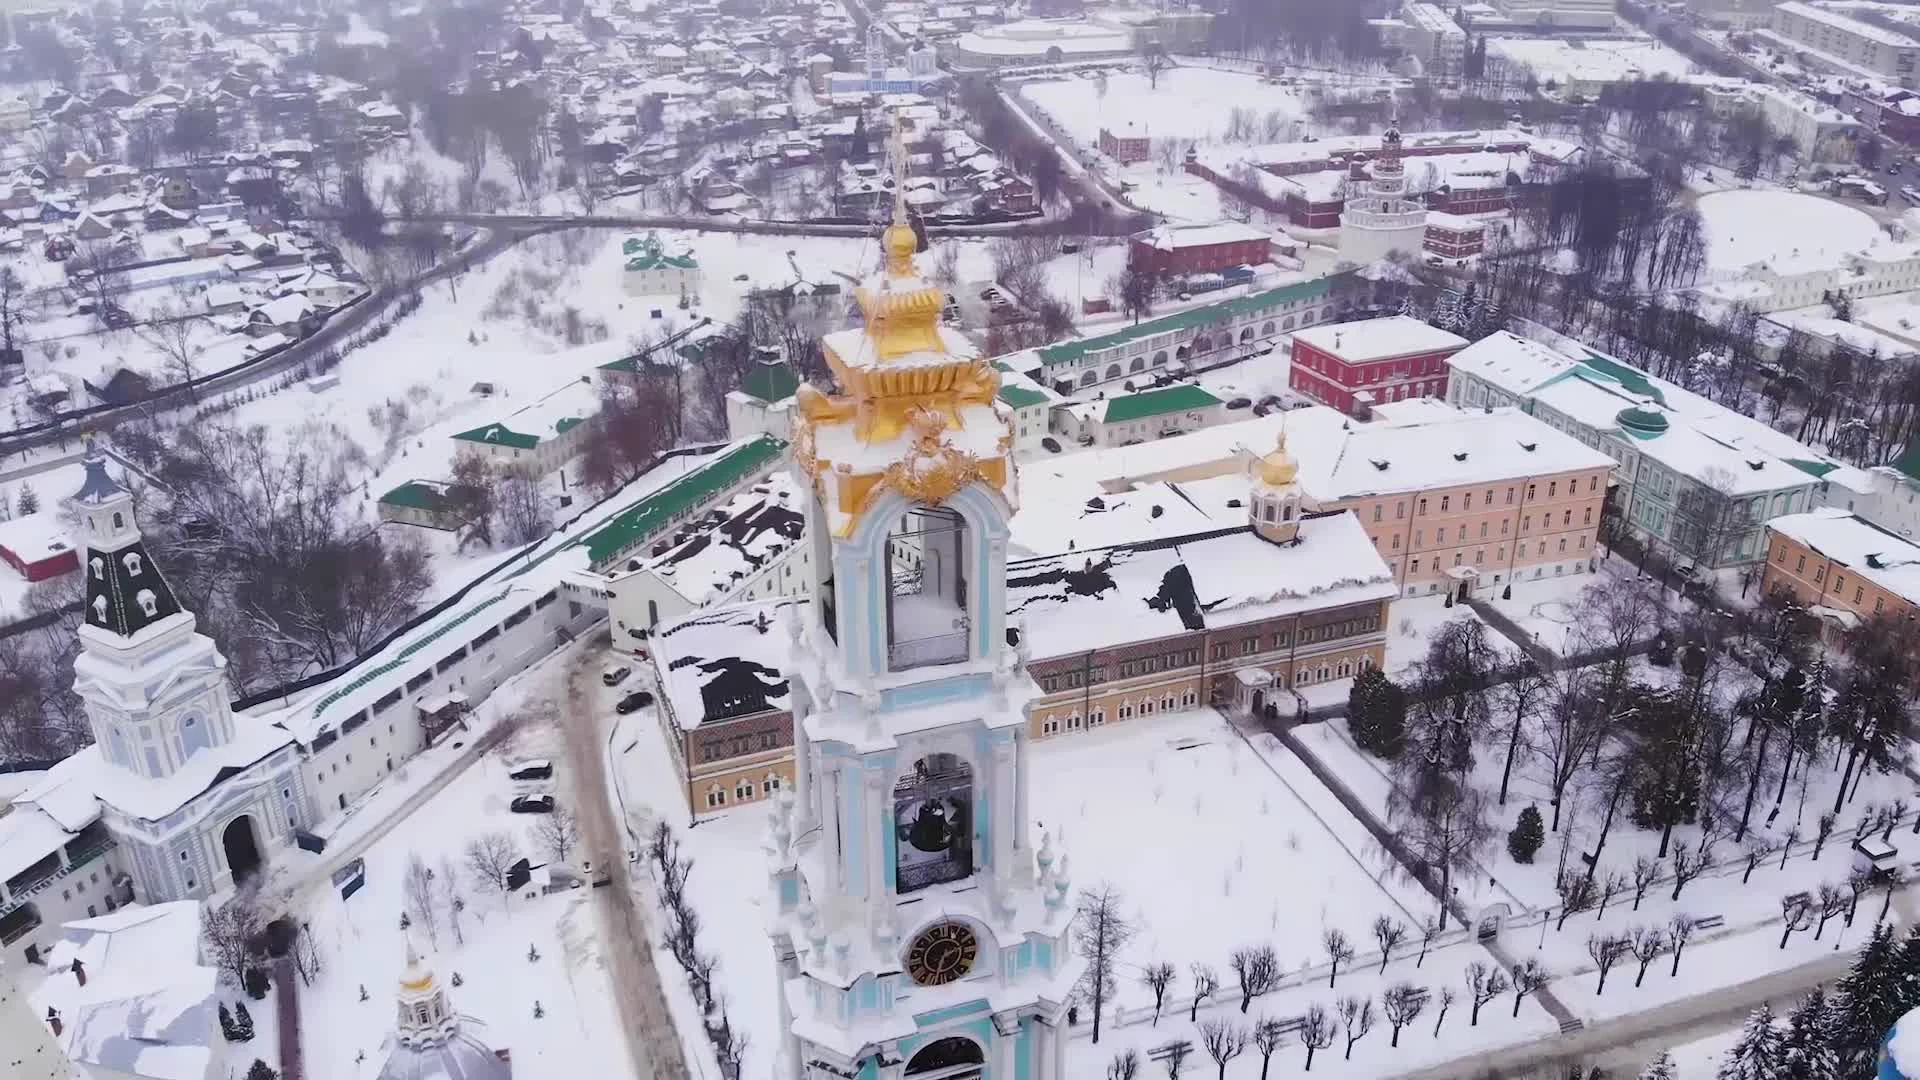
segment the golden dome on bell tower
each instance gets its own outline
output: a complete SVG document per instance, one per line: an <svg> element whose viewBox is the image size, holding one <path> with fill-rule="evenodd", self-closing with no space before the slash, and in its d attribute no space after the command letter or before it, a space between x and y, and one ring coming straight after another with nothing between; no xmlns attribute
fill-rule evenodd
<svg viewBox="0 0 1920 1080"><path fill-rule="evenodd" d="M1285 430L1279 434L1275 448L1260 459L1257 468L1261 481L1272 487L1285 487L1294 484L1298 475L1298 466L1287 448Z"/></svg>

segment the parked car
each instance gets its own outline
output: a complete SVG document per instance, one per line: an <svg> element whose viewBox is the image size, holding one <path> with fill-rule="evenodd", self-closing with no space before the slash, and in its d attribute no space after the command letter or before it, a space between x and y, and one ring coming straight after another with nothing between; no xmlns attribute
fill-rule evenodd
<svg viewBox="0 0 1920 1080"><path fill-rule="evenodd" d="M1040 442L1044 449L1052 453L1058 453L1062 452L1062 448L1059 442L1049 435L1041 439Z"/></svg>
<svg viewBox="0 0 1920 1080"><path fill-rule="evenodd" d="M610 665L603 669L602 676L603 685L610 687L617 686L631 675L632 668L621 663L616 665Z"/></svg>
<svg viewBox="0 0 1920 1080"><path fill-rule="evenodd" d="M1246 409L1251 407L1252 403L1251 399L1244 397L1237 397L1228 401L1225 406L1226 409L1233 410Z"/></svg>
<svg viewBox="0 0 1920 1080"><path fill-rule="evenodd" d="M534 759L517 764L508 772L509 779L517 782L540 781L551 779L554 773L552 761L545 759Z"/></svg>
<svg viewBox="0 0 1920 1080"><path fill-rule="evenodd" d="M622 698L616 705L616 713L625 715L649 706L653 704L654 698L650 692L642 690L631 693Z"/></svg>
<svg viewBox="0 0 1920 1080"><path fill-rule="evenodd" d="M509 803L510 812L525 814L544 814L553 812L555 805L555 797L550 794L543 793L518 796Z"/></svg>

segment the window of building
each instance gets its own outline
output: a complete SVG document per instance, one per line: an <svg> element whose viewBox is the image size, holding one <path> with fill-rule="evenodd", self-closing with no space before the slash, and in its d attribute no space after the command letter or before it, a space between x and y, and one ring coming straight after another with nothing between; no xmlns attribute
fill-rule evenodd
<svg viewBox="0 0 1920 1080"><path fill-rule="evenodd" d="M1060 728L1060 724L1058 719L1052 716L1049 716L1043 719L1041 726L1042 735L1050 735L1057 734Z"/></svg>
<svg viewBox="0 0 1920 1080"><path fill-rule="evenodd" d="M1418 500L1418 514L1424 517L1427 513L1427 499L1423 498Z"/></svg>
<svg viewBox="0 0 1920 1080"><path fill-rule="evenodd" d="M1383 505L1376 503L1372 508L1372 522L1377 523L1382 522L1383 512Z"/></svg>
<svg viewBox="0 0 1920 1080"><path fill-rule="evenodd" d="M1404 518L1405 504L1404 500L1396 503L1396 520L1400 520Z"/></svg>
<svg viewBox="0 0 1920 1080"><path fill-rule="evenodd" d="M1396 532L1392 537L1391 548L1394 552L1400 550L1401 544L1400 535Z"/></svg>
<svg viewBox="0 0 1920 1080"><path fill-rule="evenodd" d="M1416 558L1412 560L1410 573L1418 573L1420 569L1420 559Z"/></svg>
<svg viewBox="0 0 1920 1080"><path fill-rule="evenodd" d="M1796 568L1796 573L1804 572L1805 566L1805 555L1803 554L1798 557Z"/></svg>
<svg viewBox="0 0 1920 1080"><path fill-rule="evenodd" d="M1450 496L1445 496L1443 495L1441 499L1441 511L1444 513L1449 511L1450 507Z"/></svg>
<svg viewBox="0 0 1920 1080"><path fill-rule="evenodd" d="M1836 592L1844 592L1845 582L1844 573L1836 574L1834 586Z"/></svg>
<svg viewBox="0 0 1920 1080"><path fill-rule="evenodd" d="M706 804L710 809L726 805L726 792L717 785L713 785L706 794Z"/></svg>
<svg viewBox="0 0 1920 1080"><path fill-rule="evenodd" d="M1532 501L1536 498L1537 490L1537 484L1527 484L1526 500Z"/></svg>

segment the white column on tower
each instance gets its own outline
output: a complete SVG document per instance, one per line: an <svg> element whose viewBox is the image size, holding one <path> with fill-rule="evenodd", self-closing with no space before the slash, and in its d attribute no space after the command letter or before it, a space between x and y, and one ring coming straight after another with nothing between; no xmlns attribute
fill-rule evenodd
<svg viewBox="0 0 1920 1080"><path fill-rule="evenodd" d="M1024 826L1019 817L1018 802L1016 754L1017 740L1009 740L995 745L993 752L992 780L994 787L992 795L993 838L991 848L994 874L1004 876L1015 864L1018 833Z"/></svg>
<svg viewBox="0 0 1920 1080"><path fill-rule="evenodd" d="M1026 731L1016 732L1015 745L1015 775L1014 780L1015 796L1014 820L1010 822L1008 831L1013 834L1015 860L1024 860L1030 847L1030 823L1028 791L1029 764L1028 743L1029 739Z"/></svg>

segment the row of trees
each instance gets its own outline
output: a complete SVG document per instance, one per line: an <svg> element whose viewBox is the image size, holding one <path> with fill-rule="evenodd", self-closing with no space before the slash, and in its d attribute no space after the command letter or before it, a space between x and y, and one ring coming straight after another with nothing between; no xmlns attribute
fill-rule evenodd
<svg viewBox="0 0 1920 1080"><path fill-rule="evenodd" d="M732 1080L738 1077L748 1041L747 1033L734 1028L728 1015L725 998L716 981L717 957L701 948L699 940L701 921L686 890L695 861L684 853L670 826L664 821L657 823L648 840L647 857L653 866L667 920L666 936L669 949L687 977L695 999L703 1014L703 1025L724 1076Z"/></svg>

